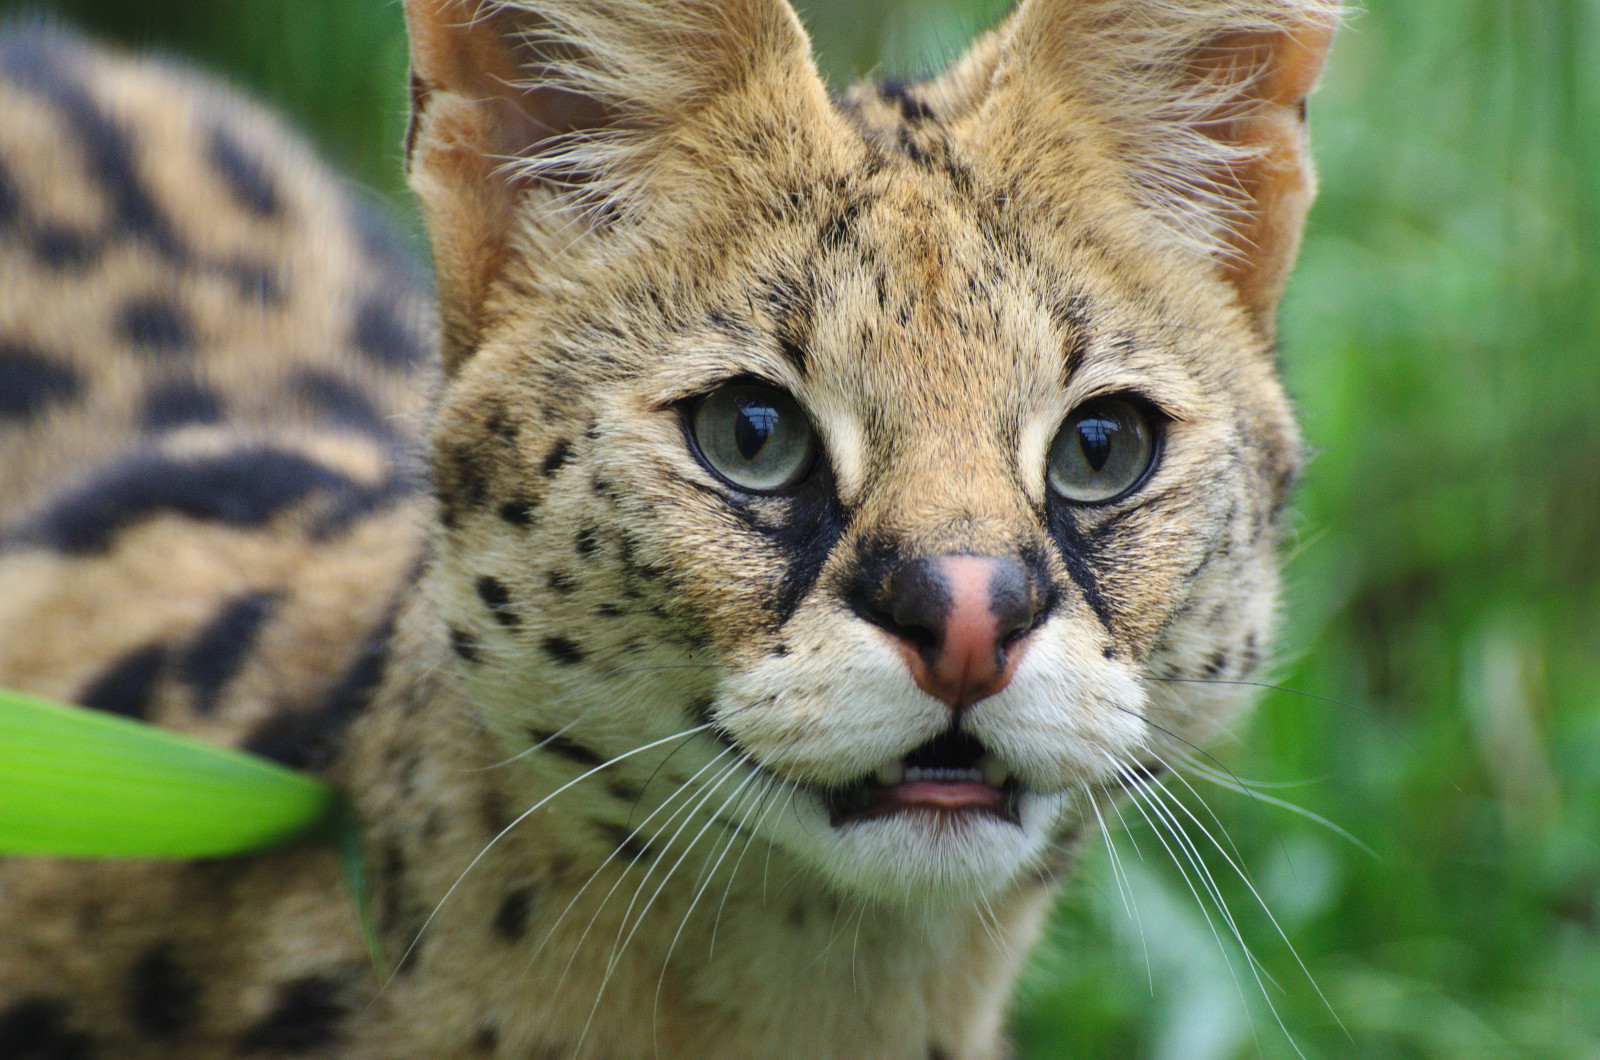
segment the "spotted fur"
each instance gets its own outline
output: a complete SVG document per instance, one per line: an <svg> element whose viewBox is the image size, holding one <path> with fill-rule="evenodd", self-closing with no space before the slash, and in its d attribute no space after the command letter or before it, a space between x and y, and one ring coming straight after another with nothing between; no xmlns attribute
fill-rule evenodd
<svg viewBox="0 0 1600 1060"><path fill-rule="evenodd" d="M1303 109L1338 12L1324 0L1029 0L943 77L825 92L785 0L409 0L413 112L405 153L434 249L439 342L426 285L380 221L270 118L192 73L100 53L58 32L10 32L0 47L0 682L247 748L325 777L359 814L381 969L372 968L332 851L313 845L200 864L10 862L0 871L0 1057L755 1057L985 1060L1003 1055L1006 994L1096 807L1233 721L1271 640L1280 523L1301 447L1273 366L1273 311L1311 194ZM909 570L955 555L1007 563L1004 596L1023 612L1003 684L955 707L924 689L910 633L885 617ZM782 387L815 426L821 456L792 489L752 493L710 469L692 440L694 403L731 379ZM1111 393L1137 399L1158 424L1158 458L1136 490L1104 505L1070 504L1046 482L1045 452L1072 408ZM1008 815L912 813L841 822L839 794L922 747L981 746L1009 777Z"/></svg>

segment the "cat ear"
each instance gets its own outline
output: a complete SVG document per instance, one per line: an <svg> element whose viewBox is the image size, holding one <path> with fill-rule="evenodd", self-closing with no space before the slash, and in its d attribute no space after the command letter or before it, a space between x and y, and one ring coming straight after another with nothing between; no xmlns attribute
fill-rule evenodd
<svg viewBox="0 0 1600 1060"><path fill-rule="evenodd" d="M473 348L485 322L486 303L510 256L541 242L564 247L609 228L705 205L715 196L683 195L683 186L745 132L729 126L827 110L826 92L814 68L806 34L785 0L405 0L412 64L412 112L406 147L409 180L420 201L433 245L445 330L446 368L453 369Z"/></svg>
<svg viewBox="0 0 1600 1060"><path fill-rule="evenodd" d="M1316 186L1305 125L1305 101L1320 72L1341 10L1337 0L1232 0L1226 3L1167 0L1027 0L1001 31L982 113L1012 141L1001 149L1039 172L1070 174L1078 168L1042 154L1081 155L1084 136L1123 171L1116 178L1169 234L1212 258L1264 335L1271 337L1278 302Z"/></svg>

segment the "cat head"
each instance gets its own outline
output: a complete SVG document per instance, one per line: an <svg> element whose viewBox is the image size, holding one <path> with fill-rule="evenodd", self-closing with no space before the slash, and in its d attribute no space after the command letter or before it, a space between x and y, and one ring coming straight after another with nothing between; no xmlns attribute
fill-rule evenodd
<svg viewBox="0 0 1600 1060"><path fill-rule="evenodd" d="M1298 467L1301 445L1273 363L1273 315L1313 191L1303 114L1338 12L1320 0L1187 4L1166 0L1028 0L942 77L826 91L797 18L784 0L407 0L415 72L408 163L433 242L445 330L444 379L431 446L441 511L436 586L463 677L486 721L514 742L556 732L601 760L699 726L670 768L789 808L746 821L837 885L863 894L984 893L1039 865L1101 795L1182 756L1237 715L1262 659L1275 611L1280 516Z"/></svg>

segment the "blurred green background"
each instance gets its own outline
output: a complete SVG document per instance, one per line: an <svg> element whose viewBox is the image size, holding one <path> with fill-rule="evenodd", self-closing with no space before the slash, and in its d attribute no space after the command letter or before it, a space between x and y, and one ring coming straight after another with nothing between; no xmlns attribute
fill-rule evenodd
<svg viewBox="0 0 1600 1060"><path fill-rule="evenodd" d="M1103 843L1068 889L1015 1010L1024 1057L1189 1060L1237 1058L1600 1058L1600 407L1600 0L1373 0L1341 36L1311 117L1324 185L1283 315L1284 370L1317 454L1298 499L1280 682L1324 699L1273 691L1252 724L1215 751L1233 772L1353 833L1370 854L1319 823L1196 778L1192 781L1233 841L1228 847L1287 934L1282 938L1229 861L1191 827L1259 970L1259 980L1214 907L1204 910L1153 832L1132 820L1114 836L1137 916L1128 914ZM129 44L186 55L290 112L335 163L388 198L416 230L398 173L406 62L398 4L384 0L62 0L53 4L0 2L0 13L43 9ZM1005 7L992 0L811 0L803 5L830 77L929 70ZM1181 792L1200 820L1218 832L1193 793Z"/></svg>

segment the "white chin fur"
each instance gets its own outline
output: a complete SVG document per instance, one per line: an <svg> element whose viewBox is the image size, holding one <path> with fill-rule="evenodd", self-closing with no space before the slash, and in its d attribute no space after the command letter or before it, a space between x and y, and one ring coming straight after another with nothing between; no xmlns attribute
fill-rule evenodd
<svg viewBox="0 0 1600 1060"><path fill-rule="evenodd" d="M792 827L778 841L816 869L839 891L874 900L963 903L1001 892L1041 859L1058 824L1064 802L1061 797L1024 795L1019 802L1020 825L981 812L946 815L931 811L902 812L833 827L824 808L813 798L796 798L797 815L788 815Z"/></svg>

